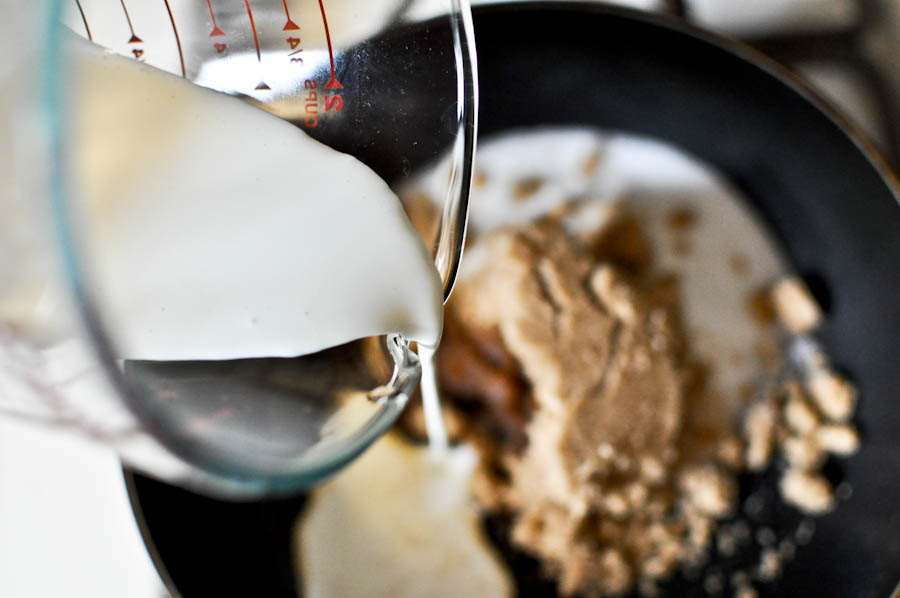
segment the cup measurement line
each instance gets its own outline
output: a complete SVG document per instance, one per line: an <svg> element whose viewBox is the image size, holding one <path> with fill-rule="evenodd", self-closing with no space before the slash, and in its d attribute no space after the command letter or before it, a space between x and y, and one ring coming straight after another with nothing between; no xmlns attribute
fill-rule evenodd
<svg viewBox="0 0 900 598"><path fill-rule="evenodd" d="M324 89L342 89L343 85L337 80L335 73L335 64L329 28L324 5L324 0L318 0L324 28L329 56L330 62L330 78L329 82L325 84Z"/></svg>
<svg viewBox="0 0 900 598"><path fill-rule="evenodd" d="M287 0L282 0L284 8L286 18L286 22L281 31L295 31L301 29L291 18L287 4Z"/></svg>
<svg viewBox="0 0 900 598"><path fill-rule="evenodd" d="M211 5L211 0L206 0L213 28L209 36L210 37L224 36L225 32L220 28L218 27L213 9Z"/></svg>
<svg viewBox="0 0 900 598"><path fill-rule="evenodd" d="M182 77L186 78L185 60L180 38L170 4L168 0L163 0L169 17L175 38L179 57Z"/></svg>
<svg viewBox="0 0 900 598"><path fill-rule="evenodd" d="M258 63L261 67L261 53L258 35L252 10L250 5L249 0L244 0L249 19L256 52ZM268 90L271 88L261 79L259 83L255 88L257 90Z"/></svg>
<svg viewBox="0 0 900 598"><path fill-rule="evenodd" d="M135 34L135 30L126 5L124 0L120 0L121 5L127 22L131 33L131 36L128 42L130 44L136 44L141 43L144 41Z"/></svg>
<svg viewBox="0 0 900 598"><path fill-rule="evenodd" d="M345 88L338 78L332 40L324 0L317 0L319 7L329 59L329 79L321 88L331 90L339 90ZM180 34L170 0L163 1L176 44L181 76L187 79L186 59ZM250 26L258 65L262 68L262 55L260 39L260 33L257 29L253 8L249 0L243 0ZM143 44L144 40L136 34L135 26L125 0L119 0L131 34L128 43L134 45ZM208 37L223 37L228 34L218 25L212 0L206 0L212 28ZM281 31L298 31L302 28L293 20L287 0L282 0L285 22ZM89 25L81 0L75 0L84 28L87 39L94 42L93 33ZM300 39L288 38L292 51L288 57L294 57L304 50L296 48ZM255 89L262 91L271 89L260 72L261 77ZM222 55L228 47L224 42L214 44L217 54ZM145 49L138 47L132 50L136 59L141 59ZM302 60L299 58L292 58L292 62Z"/></svg>
<svg viewBox="0 0 900 598"><path fill-rule="evenodd" d="M81 4L80 0L75 0L76 5L80 14L89 41L93 41L92 33L88 24L85 13Z"/></svg>

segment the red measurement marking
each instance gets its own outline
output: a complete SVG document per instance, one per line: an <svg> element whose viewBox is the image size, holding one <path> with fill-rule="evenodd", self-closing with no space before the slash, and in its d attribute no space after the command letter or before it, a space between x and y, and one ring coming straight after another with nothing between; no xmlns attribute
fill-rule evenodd
<svg viewBox="0 0 900 598"><path fill-rule="evenodd" d="M342 98L340 95L325 94L324 99L324 112L335 111L340 111L343 105Z"/></svg>
<svg viewBox="0 0 900 598"><path fill-rule="evenodd" d="M76 4L81 16L86 32L88 39L92 41L92 35L86 19L84 11L80 2L80 0L75 0Z"/></svg>
<svg viewBox="0 0 900 598"><path fill-rule="evenodd" d="M213 28L208 37L224 36L225 32L217 26L217 25L213 9L212 9L210 0L206 0L212 22Z"/></svg>
<svg viewBox="0 0 900 598"><path fill-rule="evenodd" d="M131 36L128 42L130 44L142 43L142 39L136 36L132 22L127 8L124 0L120 0L131 34Z"/></svg>
<svg viewBox="0 0 900 598"><path fill-rule="evenodd" d="M182 78L186 78L186 73L184 56L179 35L177 29L171 8L168 0L164 0L164 1L172 27L175 38L180 61Z"/></svg>
<svg viewBox="0 0 900 598"><path fill-rule="evenodd" d="M325 31L330 61L330 81L324 85L325 89L342 89L343 85L337 80L335 72L335 65L331 39L324 6L323 0L318 0L320 8L323 23Z"/></svg>
<svg viewBox="0 0 900 598"><path fill-rule="evenodd" d="M289 31L298 30L301 28L294 22L293 22L290 16L287 4L287 0L283 0L283 4L286 17L286 23L283 28L283 31Z"/></svg>
<svg viewBox="0 0 900 598"><path fill-rule="evenodd" d="M213 43L214 47L216 50L218 54L220 54L224 53L227 48L227 44L223 43Z"/></svg>
<svg viewBox="0 0 900 598"><path fill-rule="evenodd" d="M255 22L249 0L244 0L251 26L258 61L261 65L261 55L257 29L256 30ZM269 90L270 88L262 79L255 89L258 90Z"/></svg>
<svg viewBox="0 0 900 598"><path fill-rule="evenodd" d="M261 56L258 35L255 25L255 21L253 15L252 10L249 3L249 0L244 0L245 5L247 10L251 26L258 62L261 62Z"/></svg>

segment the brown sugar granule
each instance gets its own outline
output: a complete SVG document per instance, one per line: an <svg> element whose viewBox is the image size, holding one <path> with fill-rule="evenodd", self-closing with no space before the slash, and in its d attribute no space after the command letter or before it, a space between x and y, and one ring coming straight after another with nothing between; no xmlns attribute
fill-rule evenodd
<svg viewBox="0 0 900 598"><path fill-rule="evenodd" d="M731 272L736 276L741 277L747 275L750 270L750 261L745 255L738 253L729 255L728 262Z"/></svg>
<svg viewBox="0 0 900 598"><path fill-rule="evenodd" d="M750 315L754 322L763 327L771 327L775 322L777 318L768 287L757 291L749 296L747 303L747 308Z"/></svg>
<svg viewBox="0 0 900 598"><path fill-rule="evenodd" d="M654 259L650 243L637 217L625 210L614 208L612 213L602 228L584 241L590 257L597 262L613 264L619 269L630 275L638 275L647 271Z"/></svg>
<svg viewBox="0 0 900 598"><path fill-rule="evenodd" d="M781 447L786 459L790 466L799 470L808 471L815 470L822 465L825 455L820 444L814 435L808 436L789 436L782 442Z"/></svg>
<svg viewBox="0 0 900 598"><path fill-rule="evenodd" d="M743 465L745 446L742 440L734 436L722 438L719 442L716 452L716 457L719 462L725 466L733 470L738 471L742 469Z"/></svg>
<svg viewBox="0 0 900 598"><path fill-rule="evenodd" d="M858 451L860 444L859 436L855 428L848 425L827 424L819 427L815 430L815 436L818 443L821 448L833 454L844 456L852 455Z"/></svg>
<svg viewBox="0 0 900 598"><path fill-rule="evenodd" d="M821 309L803 282L795 277L787 277L776 283L771 292L772 304L781 323L788 331L794 334L804 334L810 332L819 325L823 317Z"/></svg>
<svg viewBox="0 0 900 598"><path fill-rule="evenodd" d="M820 417L816 410L807 399L798 382L790 379L785 385L786 402L783 407L783 417L786 424L794 433L802 435L811 433L819 424Z"/></svg>
<svg viewBox="0 0 900 598"><path fill-rule="evenodd" d="M597 171L600 163L601 155L599 151L593 151L584 162L582 166L582 173L587 176L593 176Z"/></svg>
<svg viewBox="0 0 900 598"><path fill-rule="evenodd" d="M794 468L790 468L783 475L778 486L782 496L786 502L811 515L819 515L830 511L834 505L834 498L831 486L823 476Z"/></svg>
<svg viewBox="0 0 900 598"><path fill-rule="evenodd" d="M777 418L777 412L775 406L769 401L763 401L755 404L748 408L744 421L744 434L747 444L745 458L748 469L755 471L760 471L768 465L772 456L775 430Z"/></svg>
<svg viewBox="0 0 900 598"><path fill-rule="evenodd" d="M753 398L756 391L756 385L751 382L746 382L739 387L739 395L743 403L746 404Z"/></svg>
<svg viewBox="0 0 900 598"><path fill-rule="evenodd" d="M720 518L729 514L734 507L737 493L737 487L733 477L712 465L697 464L685 468L679 475L678 483L688 502L703 515L715 518Z"/></svg>
<svg viewBox="0 0 900 598"><path fill-rule="evenodd" d="M544 184L544 179L537 177L530 177L521 179L515 182L512 191L512 197L516 202L526 200L536 193Z"/></svg>
<svg viewBox="0 0 900 598"><path fill-rule="evenodd" d="M782 347L774 336L770 335L765 337L759 342L755 348L755 352L759 359L764 370L764 373L770 376L776 374L784 368L785 360Z"/></svg>
<svg viewBox="0 0 900 598"><path fill-rule="evenodd" d="M698 215L694 209L686 205L681 205L670 210L666 217L666 224L668 228L672 233L671 242L671 251L673 255L680 257L686 257L690 255L693 249L693 244L689 235L693 230L698 219Z"/></svg>
<svg viewBox="0 0 900 598"><path fill-rule="evenodd" d="M852 414L855 408L856 400L856 389L851 383L839 375L826 369L814 369L807 381L807 389L824 415L831 420L839 422L846 421Z"/></svg>
<svg viewBox="0 0 900 598"><path fill-rule="evenodd" d="M679 236L674 239L672 243L672 251L674 255L681 257L687 257L692 253L693 246L690 240L684 237Z"/></svg>
<svg viewBox="0 0 900 598"><path fill-rule="evenodd" d="M692 230L696 224L698 219L698 215L694 209L689 206L678 206L669 211L666 220L667 226L671 231L681 233Z"/></svg>

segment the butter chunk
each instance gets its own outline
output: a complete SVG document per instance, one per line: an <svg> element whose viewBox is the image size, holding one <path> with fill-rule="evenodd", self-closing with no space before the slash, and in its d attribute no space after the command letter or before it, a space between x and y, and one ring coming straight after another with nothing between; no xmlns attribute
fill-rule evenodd
<svg viewBox="0 0 900 598"><path fill-rule="evenodd" d="M754 404L748 410L744 420L744 433L747 443L745 461L748 468L753 471L760 471L768 465L772 457L775 427L777 415L774 405L767 401Z"/></svg>

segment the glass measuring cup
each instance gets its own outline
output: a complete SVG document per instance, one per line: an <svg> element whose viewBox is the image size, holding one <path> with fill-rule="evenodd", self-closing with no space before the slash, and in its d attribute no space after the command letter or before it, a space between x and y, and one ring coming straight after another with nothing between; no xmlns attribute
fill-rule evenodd
<svg viewBox="0 0 900 598"><path fill-rule="evenodd" d="M4 381L16 387L0 396L2 410L20 417L68 424L116 447L128 462L161 478L236 497L286 491L313 482L351 460L394 422L419 381L419 362L402 339L392 337L377 345L365 340L295 360L238 360L227 362L153 364L117 361L115 336L95 300L71 212L77 197L69 176L71 150L61 107L67 102L60 81L66 74L65 56L53 44L63 33L57 21L99 44L214 89L236 95L294 123L335 148L357 156L387 180L404 176L412 164L451 150L457 162L449 177L443 223L434 242L436 263L449 294L461 251L475 127L475 97L471 28L467 7L451 2L365 4L363 15L355 2L277 2L237 0L191 3L168 0L149 2L52 1L43 69L45 80L43 114L49 135L49 209L29 205L18 211L22 226L43 231L43 239L21 249L42 270L4 262L3 270L19 270L26 284L50 275L48 248L57 242L62 256L62 276L40 281L42 302L48 288L70 285L73 308L66 313L60 300L43 311L34 309L2 329ZM417 111L415 103L384 102L407 95L403 78L390 82L372 75L403 70L403 54L412 39L418 51L438 55L436 79L448 83L428 92L440 110ZM354 412L348 414L344 398L388 382L374 402L352 401ZM361 118L374 112L384 113L376 127L360 125ZM420 57L408 55L409 63L421 64ZM424 126L415 116L430 113Z"/></svg>

